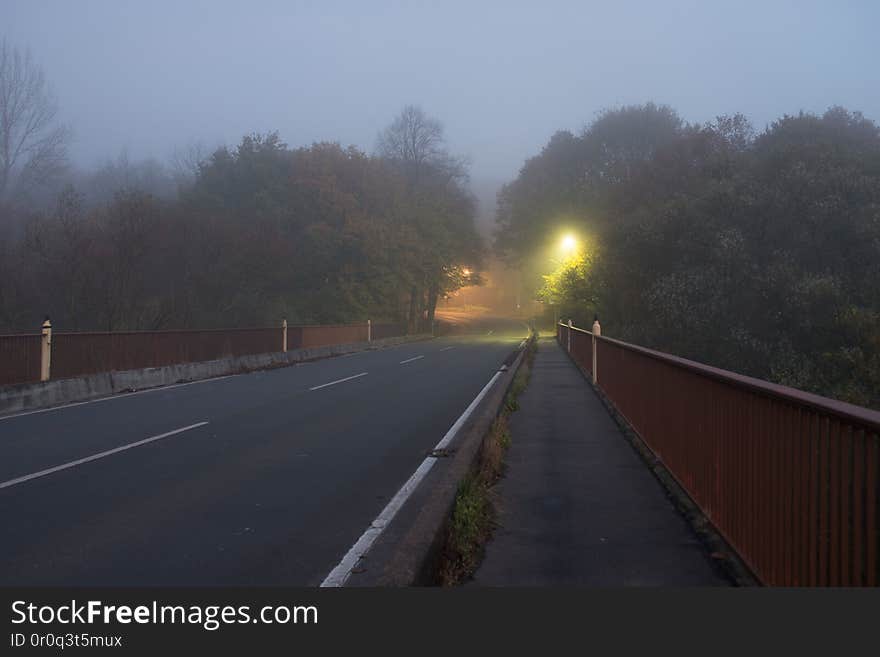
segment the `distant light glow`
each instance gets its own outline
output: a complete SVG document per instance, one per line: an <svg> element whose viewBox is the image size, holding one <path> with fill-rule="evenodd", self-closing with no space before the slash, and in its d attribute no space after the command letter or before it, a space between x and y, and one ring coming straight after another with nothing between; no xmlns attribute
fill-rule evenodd
<svg viewBox="0 0 880 657"><path fill-rule="evenodd" d="M571 252L575 250L577 246L577 241L575 237L571 234L567 234L562 238L561 245L562 249L566 252Z"/></svg>
<svg viewBox="0 0 880 657"><path fill-rule="evenodd" d="M463 268L462 272L464 276L470 276L471 274L471 272L469 268Z"/></svg>

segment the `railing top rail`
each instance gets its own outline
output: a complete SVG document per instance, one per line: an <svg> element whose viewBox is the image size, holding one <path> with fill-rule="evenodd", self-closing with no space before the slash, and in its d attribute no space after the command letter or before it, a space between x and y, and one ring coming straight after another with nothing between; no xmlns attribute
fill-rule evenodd
<svg viewBox="0 0 880 657"><path fill-rule="evenodd" d="M572 325L570 328L573 330L585 334L592 335L592 331L586 330ZM561 326L565 328L569 328L568 324L563 322L559 322L559 326Z"/></svg>
<svg viewBox="0 0 880 657"><path fill-rule="evenodd" d="M164 334L224 333L254 331L281 331L281 325L271 326L237 327L231 328L179 328L148 330L88 331L53 329L53 335L60 336L108 336ZM363 328L367 326L367 321L357 323L343 324L295 324L288 325L288 329L305 328ZM0 338L13 338L38 337L42 334L39 330L29 332L0 334ZM373 322L374 325L381 324L400 324L399 322Z"/></svg>
<svg viewBox="0 0 880 657"><path fill-rule="evenodd" d="M149 330L104 331L77 331L53 330L53 335L70 336L97 336L120 335L139 335L162 334L189 333L210 333L257 331L275 330L280 331L282 326L261 327L216 328L190 329L171 329Z"/></svg>
<svg viewBox="0 0 880 657"><path fill-rule="evenodd" d="M599 340L614 344L628 350L633 351L677 367L685 369L729 385L786 401L794 405L809 407L834 416L869 427L875 431L880 431L880 411L876 411L845 402L840 401L736 373L643 347L605 336L597 336Z"/></svg>

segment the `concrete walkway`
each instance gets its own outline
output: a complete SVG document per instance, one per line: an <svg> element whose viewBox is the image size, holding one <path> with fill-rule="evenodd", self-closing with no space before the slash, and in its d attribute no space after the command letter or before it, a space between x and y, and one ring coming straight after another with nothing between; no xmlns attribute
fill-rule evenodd
<svg viewBox="0 0 880 657"><path fill-rule="evenodd" d="M551 337L540 341L529 386L520 398L520 410L510 416L511 446L506 456L507 472L498 485L500 521L472 584L484 586L533 586L566 585L606 587L633 586L726 586L727 581L717 573L700 542L666 495L664 489L634 451L583 376Z"/></svg>

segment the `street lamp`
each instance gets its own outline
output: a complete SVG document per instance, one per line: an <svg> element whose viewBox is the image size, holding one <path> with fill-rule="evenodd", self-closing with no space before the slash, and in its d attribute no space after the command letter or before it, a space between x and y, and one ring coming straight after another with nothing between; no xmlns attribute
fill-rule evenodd
<svg viewBox="0 0 880 657"><path fill-rule="evenodd" d="M567 234L563 236L560 244L562 251L569 254L575 251L577 247L577 241L574 235L570 234Z"/></svg>

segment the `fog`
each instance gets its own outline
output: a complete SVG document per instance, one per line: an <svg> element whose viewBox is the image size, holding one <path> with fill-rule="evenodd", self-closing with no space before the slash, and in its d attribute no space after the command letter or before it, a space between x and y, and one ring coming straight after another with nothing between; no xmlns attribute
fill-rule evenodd
<svg viewBox="0 0 880 657"><path fill-rule="evenodd" d="M880 126L880 79L876 33L880 12L876 2L600 2L356 2L51 2L0 0L0 331L31 330L50 314L60 330L139 330L216 328L375 322L409 334L492 314L551 327L557 317L588 327L597 315L615 338L872 408L880 403Z"/></svg>
<svg viewBox="0 0 880 657"><path fill-rule="evenodd" d="M672 106L688 121L708 121L720 114L742 112L759 128L785 113L821 112L835 103L880 118L880 82L875 31L880 17L880 5L874 2L476 2L177 2L1 0L0 32L14 45L29 48L57 94L61 118L74 130L69 152L74 162L91 168L125 150L132 159L152 157L165 161L177 147L193 142L236 144L243 134L276 130L291 147L328 139L372 151L377 133L404 104L416 103L444 123L451 150L470 157L473 186L482 200L489 202L499 184L514 177L527 156L533 155L559 129L581 130L601 109L650 100Z"/></svg>

